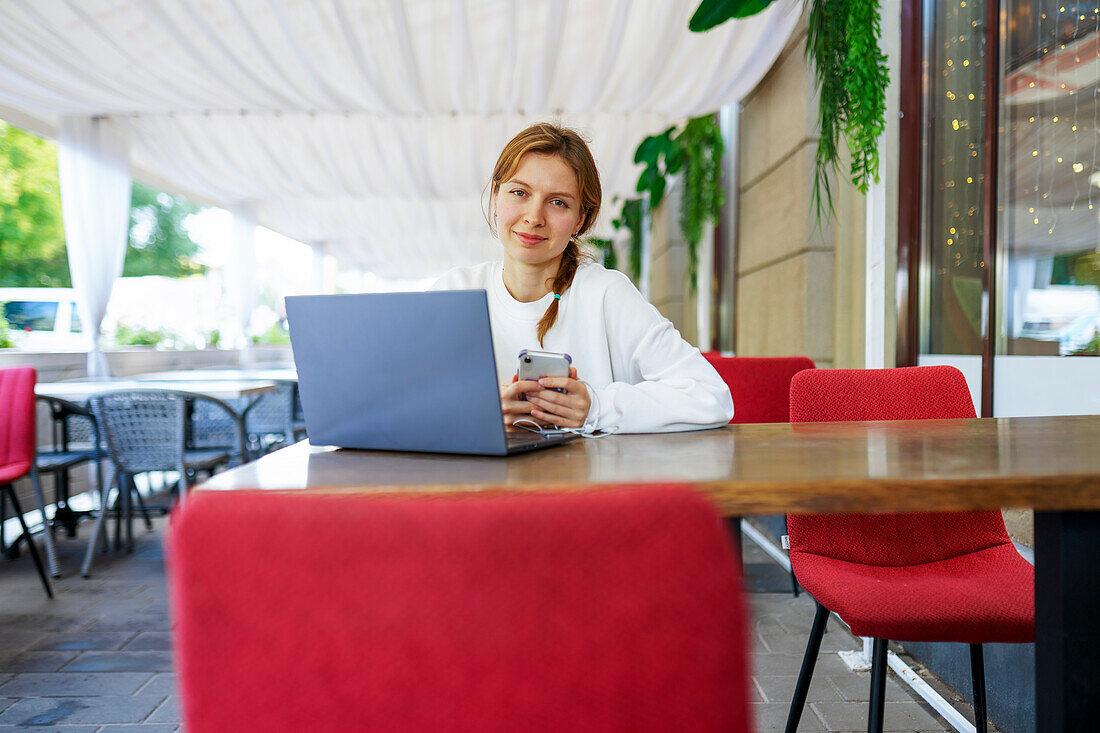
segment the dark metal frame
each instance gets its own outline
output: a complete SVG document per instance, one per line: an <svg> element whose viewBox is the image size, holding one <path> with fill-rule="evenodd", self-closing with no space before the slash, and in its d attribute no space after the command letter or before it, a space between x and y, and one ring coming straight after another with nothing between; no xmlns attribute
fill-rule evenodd
<svg viewBox="0 0 1100 733"><path fill-rule="evenodd" d="M920 344L920 276L923 179L921 172L924 80L924 0L903 0L901 12L900 129L897 276L897 339L895 355L897 367L917 365ZM985 24L985 68L983 192L983 233L982 354L981 417L993 416L994 362L997 330L996 273L1001 251L997 217L998 135L1000 90L1000 0L987 0Z"/></svg>

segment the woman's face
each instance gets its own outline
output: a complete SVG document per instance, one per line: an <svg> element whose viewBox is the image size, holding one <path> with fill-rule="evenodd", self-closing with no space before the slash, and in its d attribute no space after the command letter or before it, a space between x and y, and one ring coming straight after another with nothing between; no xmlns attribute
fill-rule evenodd
<svg viewBox="0 0 1100 733"><path fill-rule="evenodd" d="M506 259L526 265L551 265L556 266L570 238L580 229L583 219L578 181L573 169L559 156L529 153L521 158L519 166L509 179L501 183L496 195L495 215L497 231L503 245Z"/></svg>

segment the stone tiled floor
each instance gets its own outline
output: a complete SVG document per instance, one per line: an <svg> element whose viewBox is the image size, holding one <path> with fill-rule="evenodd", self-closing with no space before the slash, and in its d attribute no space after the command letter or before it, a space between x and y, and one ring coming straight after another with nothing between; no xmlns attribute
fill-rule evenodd
<svg viewBox="0 0 1100 733"><path fill-rule="evenodd" d="M78 570L89 527L84 524L77 539L57 538L64 578L54 581L56 599L46 600L26 551L15 561L0 558L0 731L27 730L73 733L164 733L181 730L178 702L174 686L162 542L165 519L156 519L154 532L137 531L137 546L134 554L114 553L98 556L91 579L79 578ZM803 594L798 600L791 596L788 577L749 542L745 559L753 618L753 704L759 732L782 730L813 611L812 601ZM868 674L850 672L835 652L861 646L835 619L829 623L800 731L858 731L866 728ZM886 729L890 731L945 731L945 724L929 706L891 675L887 683ZM968 718L972 711L960 704ZM950 692L938 687L949 700Z"/></svg>

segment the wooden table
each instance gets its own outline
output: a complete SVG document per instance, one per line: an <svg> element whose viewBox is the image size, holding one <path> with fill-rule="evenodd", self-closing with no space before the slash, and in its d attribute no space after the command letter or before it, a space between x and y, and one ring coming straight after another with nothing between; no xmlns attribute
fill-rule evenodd
<svg viewBox="0 0 1100 733"><path fill-rule="evenodd" d="M1037 717L1040 731L1087 730L1093 727L1092 696L1100 687L1100 624L1100 585L1096 582L1100 552L1100 416L1066 417L751 425L733 425L711 431L655 435L617 435L506 458L324 449L303 442L212 478L201 489L313 490L363 493L422 492L489 492L552 488L582 490L600 484L682 482L708 494L726 516L786 513L941 511L1027 507L1036 509Z"/></svg>

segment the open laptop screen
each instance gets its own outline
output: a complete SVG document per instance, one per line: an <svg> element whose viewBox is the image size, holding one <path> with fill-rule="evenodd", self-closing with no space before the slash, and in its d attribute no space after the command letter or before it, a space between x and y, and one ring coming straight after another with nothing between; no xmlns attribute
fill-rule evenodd
<svg viewBox="0 0 1100 733"><path fill-rule="evenodd" d="M355 448L499 455L506 453L499 393L485 290L302 296L287 297L286 306L302 402L311 444Z"/></svg>

